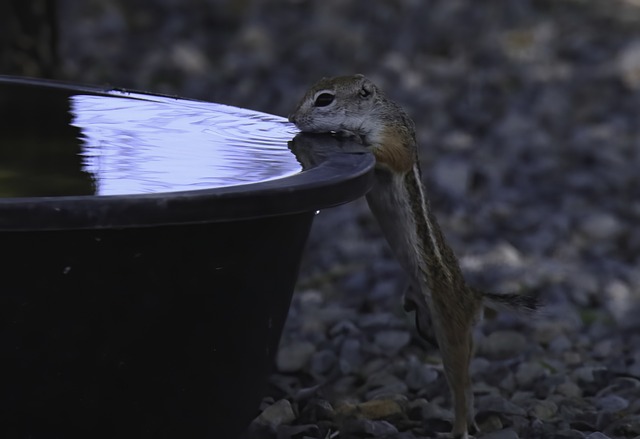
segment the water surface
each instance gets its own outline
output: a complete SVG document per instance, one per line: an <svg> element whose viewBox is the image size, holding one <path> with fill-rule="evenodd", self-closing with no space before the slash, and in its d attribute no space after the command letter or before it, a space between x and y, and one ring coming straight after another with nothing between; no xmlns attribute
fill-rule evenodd
<svg viewBox="0 0 640 439"><path fill-rule="evenodd" d="M7 124L0 135L0 197L84 195L113 195L184 191L245 184L285 177L301 171L301 166L286 144L298 131L283 118L259 112L205 102L113 90L103 94L81 93L72 90L17 86L0 84L0 116L6 116Z"/></svg>

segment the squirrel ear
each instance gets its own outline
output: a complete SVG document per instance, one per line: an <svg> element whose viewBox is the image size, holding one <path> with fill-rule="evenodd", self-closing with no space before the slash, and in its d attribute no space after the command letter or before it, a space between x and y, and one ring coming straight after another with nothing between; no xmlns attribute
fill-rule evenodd
<svg viewBox="0 0 640 439"><path fill-rule="evenodd" d="M361 88L359 92L360 96L364 98L368 97L374 94L375 90L375 87L373 83L369 80L363 76L362 77L363 80L361 84Z"/></svg>

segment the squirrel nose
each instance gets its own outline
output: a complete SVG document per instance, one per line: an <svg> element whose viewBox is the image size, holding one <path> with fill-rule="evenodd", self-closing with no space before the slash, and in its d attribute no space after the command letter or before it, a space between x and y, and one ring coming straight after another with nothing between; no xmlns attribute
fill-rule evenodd
<svg viewBox="0 0 640 439"><path fill-rule="evenodd" d="M288 116L289 123L290 122L295 124L296 123L294 114L291 114L289 115Z"/></svg>

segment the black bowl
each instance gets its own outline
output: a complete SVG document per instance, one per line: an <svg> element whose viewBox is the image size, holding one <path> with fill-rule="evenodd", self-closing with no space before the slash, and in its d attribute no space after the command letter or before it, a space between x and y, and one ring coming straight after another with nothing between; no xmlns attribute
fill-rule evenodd
<svg viewBox="0 0 640 439"><path fill-rule="evenodd" d="M3 255L0 294L0 344L3 372L0 378L0 437L46 438L232 438L238 436L257 412L291 299L302 251L316 210L361 197L371 186L374 161L371 155L336 152L323 155L312 168L284 177L261 182L206 189L110 195L91 194L100 180L77 167L83 139L72 125L70 103L73 95L117 97L123 101L167 99L177 105L196 102L147 94L122 92L20 78L0 77L0 116L4 122L0 136L0 158L25 153L16 162L36 170L31 177L33 196L16 195L2 185L2 161L0 171L0 238ZM37 191L47 191L49 171L67 166L74 183L57 185L52 194L38 195ZM41 157L55 158L56 154L67 154L59 166L42 165ZM48 140L63 139L53 150ZM71 196L59 188L70 187Z"/></svg>

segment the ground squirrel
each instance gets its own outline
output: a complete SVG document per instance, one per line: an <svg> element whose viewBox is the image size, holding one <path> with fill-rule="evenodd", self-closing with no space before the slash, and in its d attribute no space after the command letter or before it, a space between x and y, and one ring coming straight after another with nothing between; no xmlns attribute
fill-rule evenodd
<svg viewBox="0 0 640 439"><path fill-rule="evenodd" d="M331 132L355 137L374 154L376 159L375 184L366 197L369 205L394 253L409 276L411 284L405 295L405 308L416 311L416 324L421 335L437 344L441 352L445 373L452 395L455 416L451 436L458 438L468 438L468 432L478 430L474 421L473 394L468 370L473 351L472 326L481 316L484 301L530 310L538 306L535 296L511 294L501 295L482 292L467 286L455 255L446 242L429 204L421 178L414 123L400 106L387 98L372 82L362 75L355 75L321 79L307 92L289 118L302 132Z"/></svg>

